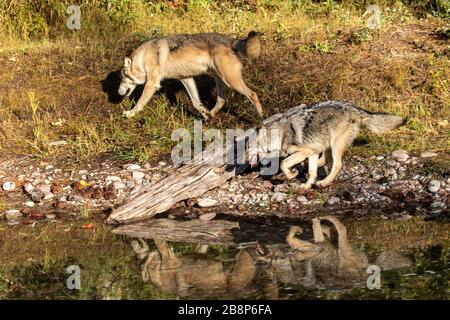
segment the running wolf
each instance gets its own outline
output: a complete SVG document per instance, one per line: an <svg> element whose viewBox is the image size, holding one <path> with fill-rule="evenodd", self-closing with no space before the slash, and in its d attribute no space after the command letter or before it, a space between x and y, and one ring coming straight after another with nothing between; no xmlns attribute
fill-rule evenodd
<svg viewBox="0 0 450 320"><path fill-rule="evenodd" d="M306 189L310 188L316 180L318 167L323 166L332 159L333 163L329 175L316 184L323 187L329 186L338 174L342 166L342 160L345 149L351 144L357 135L362 125L375 133L384 133L405 124L405 119L398 116L386 114L369 112L349 102L337 101L326 101L307 105L303 104L289 110L285 113L273 115L262 122L262 127L258 129L254 139L249 148L249 161L252 166L256 165L259 158L272 158L274 153L278 156L285 157L279 166L288 179L293 179L298 175L298 171L291 168L308 158L308 180L301 186Z"/></svg>
<svg viewBox="0 0 450 320"><path fill-rule="evenodd" d="M142 44L130 56L124 59L124 65L121 71L122 79L117 94L129 96L137 85L145 84L142 95L133 109L123 113L127 117L132 117L142 110L152 97L156 90L160 88L160 82L164 79L179 79L186 89L195 108L207 119L215 117L225 104L224 95L224 84L244 95L254 104L260 117L263 118L263 109L256 93L247 87L242 77L243 60L253 60L259 58L261 51L261 44L257 33L252 30L245 39L234 39L222 34L216 33L180 34L151 40ZM209 112L200 100L197 88L193 77L211 72L215 73L215 79L217 94L217 100L213 109Z"/></svg>

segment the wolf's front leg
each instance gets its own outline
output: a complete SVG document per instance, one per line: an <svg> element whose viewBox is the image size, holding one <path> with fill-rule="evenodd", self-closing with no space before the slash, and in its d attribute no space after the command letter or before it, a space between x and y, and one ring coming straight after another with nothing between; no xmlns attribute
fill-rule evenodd
<svg viewBox="0 0 450 320"><path fill-rule="evenodd" d="M310 189L317 177L318 161L318 154L313 154L315 155L311 155L308 159L308 178L306 182L300 186L305 189Z"/></svg>
<svg viewBox="0 0 450 320"><path fill-rule="evenodd" d="M295 178L298 174L298 170L294 169L290 169L297 164L302 162L305 158L305 157L301 152L297 152L284 159L281 163L280 168L281 170L285 175L288 180Z"/></svg>
<svg viewBox="0 0 450 320"><path fill-rule="evenodd" d="M200 99L196 84L194 79L191 77L192 78L187 78L180 80L186 89L194 107L201 113L205 120L208 120L210 115L209 111L208 111L202 103Z"/></svg>
<svg viewBox="0 0 450 320"><path fill-rule="evenodd" d="M134 117L138 112L142 111L144 107L149 101L155 93L158 86L157 86L155 81L149 81L149 79L146 83L142 94L138 101L132 110L126 111L123 112L123 115L128 118Z"/></svg>

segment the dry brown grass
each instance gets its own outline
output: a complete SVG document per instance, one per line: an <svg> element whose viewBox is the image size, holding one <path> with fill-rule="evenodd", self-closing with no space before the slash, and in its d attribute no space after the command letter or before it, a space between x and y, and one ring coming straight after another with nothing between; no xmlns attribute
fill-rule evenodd
<svg viewBox="0 0 450 320"><path fill-rule="evenodd" d="M88 28L85 33L71 34L67 33L34 41L12 38L3 41L0 50L0 149L3 156L28 153L41 157L69 157L75 160L86 160L108 152L125 159L146 160L169 151L173 144L170 140L171 131L179 127L191 127L193 118L200 118L192 109L184 91L177 93L178 103L173 104L161 93L150 102L143 115L131 120L121 118L121 111L130 107L130 102L126 100L119 104L110 103L100 83L110 72L119 69L124 55L144 38L161 33L212 31L241 35L253 28L264 33L264 56L255 65L246 67L244 74L247 82L258 94L268 114L284 111L300 103L331 99L349 100L373 111L389 112L408 117L409 124L400 130L382 137L367 135L371 146L352 150L358 152L385 152L399 147L414 151L426 149L449 152L448 122L444 121L450 118L450 96L449 89L450 69L448 42L436 36L435 29L446 25L444 20L433 18L418 20L402 7L396 13L385 9L383 28L376 32L367 32L361 10L354 7L327 7L323 4L294 9L276 2L276 8L272 10L266 5L255 10L227 9L224 14L212 4L190 8L180 17L178 9L168 10L147 18L137 17L133 26L134 33L120 32L102 36ZM227 105L217 121L209 126L223 127L248 127L256 124L253 107L239 94L226 90ZM62 148L49 147L49 141L66 140L68 145ZM175 17L179 17L177 23L171 23ZM38 107L33 117L33 105Z"/></svg>

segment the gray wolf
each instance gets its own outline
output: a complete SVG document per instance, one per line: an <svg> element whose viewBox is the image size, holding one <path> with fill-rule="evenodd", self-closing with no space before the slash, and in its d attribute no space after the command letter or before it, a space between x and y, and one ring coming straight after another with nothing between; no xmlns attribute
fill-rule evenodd
<svg viewBox="0 0 450 320"><path fill-rule="evenodd" d="M208 245L198 245L195 252L185 251L175 254L173 246L166 241L154 239L155 249L150 249L145 240L140 239L131 241L132 248L140 262L142 278L166 293L182 297L207 298L244 298L255 294L262 295L267 299L279 299L279 284L299 285L309 288L325 287L334 288L346 288L367 279L366 269L369 264L367 256L350 242L345 225L335 215L312 218L312 238L299 226L291 226L285 239L287 243L273 243L265 245L263 254L255 245L228 250L231 258L237 250L233 260L225 263L208 253ZM405 267L413 264L412 260L400 252L385 249L373 262L383 270L387 270Z"/></svg>
<svg viewBox="0 0 450 320"><path fill-rule="evenodd" d="M141 268L143 280L148 281L165 292L182 297L194 296L198 298L227 296L238 297L247 292L256 274L256 266L252 263L252 259L248 252L244 250L240 251L236 256L233 270L228 270L221 261L213 259L209 259L206 253L208 249L208 245L199 245L195 254L186 253L178 256L174 253L172 245L165 241L155 239L156 250L151 251L145 241L138 239L141 241L132 240L133 251L137 254L138 259L142 262Z"/></svg>
<svg viewBox="0 0 450 320"><path fill-rule="evenodd" d="M405 124L405 119L399 116L371 112L363 109L349 102L337 101L326 101L307 105L303 104L293 108L282 114L277 114L266 119L262 123L262 127L258 129L253 142L249 147L249 161L252 166L256 165L259 158L270 158L273 153L285 158L281 163L280 168L288 179L293 179L298 175L298 171L291 168L308 158L308 180L301 186L306 189L311 188L317 177L317 168L326 165L332 158L332 169L326 178L318 182L317 185L323 187L329 186L338 174L342 166L342 160L345 149L354 141L362 125L375 133L384 133Z"/></svg>
<svg viewBox="0 0 450 320"><path fill-rule="evenodd" d="M152 97L156 90L160 88L160 82L164 79L179 79L186 89L195 108L202 114L205 119L216 116L225 104L224 93L224 84L244 95L254 104L260 117L263 118L263 109L256 93L247 87L242 77L243 61L257 59L261 52L261 44L257 33L252 31L245 39L235 39L219 33L181 34L151 40L142 44L130 56L124 59L124 65L121 71L122 79L117 94L129 96L137 85L145 84L142 95L133 109L123 113L127 117L132 117L142 110ZM193 77L211 72L216 74L214 78L216 83L217 99L215 106L209 113L200 100L197 88Z"/></svg>
<svg viewBox="0 0 450 320"><path fill-rule="evenodd" d="M346 228L339 219L333 216L327 216L312 219L313 242L302 240L296 236L303 233L303 229L298 226L291 226L288 234L286 238L287 243L291 248L296 250L296 253L290 258L292 265L303 270L302 277L297 277L302 285L308 288L314 287L320 282L324 282L328 284L341 285L346 284L352 280L356 280L360 281L367 277L365 272L368 265L368 261L367 256L352 245L348 238ZM333 225L333 229L321 223L321 221L328 221ZM332 240L332 232L336 233L336 243L334 244Z"/></svg>

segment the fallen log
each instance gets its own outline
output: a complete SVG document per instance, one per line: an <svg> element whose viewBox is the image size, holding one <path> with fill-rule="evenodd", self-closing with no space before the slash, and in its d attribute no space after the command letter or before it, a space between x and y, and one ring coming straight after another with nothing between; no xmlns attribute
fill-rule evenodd
<svg viewBox="0 0 450 320"><path fill-rule="evenodd" d="M177 242L187 242L201 244L216 244L235 245L233 230L239 230L239 222L220 220L204 221L200 220L178 221L167 219L156 219L132 224L120 225L112 230L113 233L120 235L128 236L136 238L154 239Z"/></svg>
<svg viewBox="0 0 450 320"><path fill-rule="evenodd" d="M247 165L228 165L223 163L224 158L230 150L234 156L234 145L223 152L217 153L214 148L209 148L195 158L189 163L177 169L174 173L154 184L147 186L134 195L117 209L113 210L107 220L107 224L117 224L132 223L150 218L169 209L176 203L185 199L198 197L210 190L221 185L226 181L234 176L243 169Z"/></svg>

